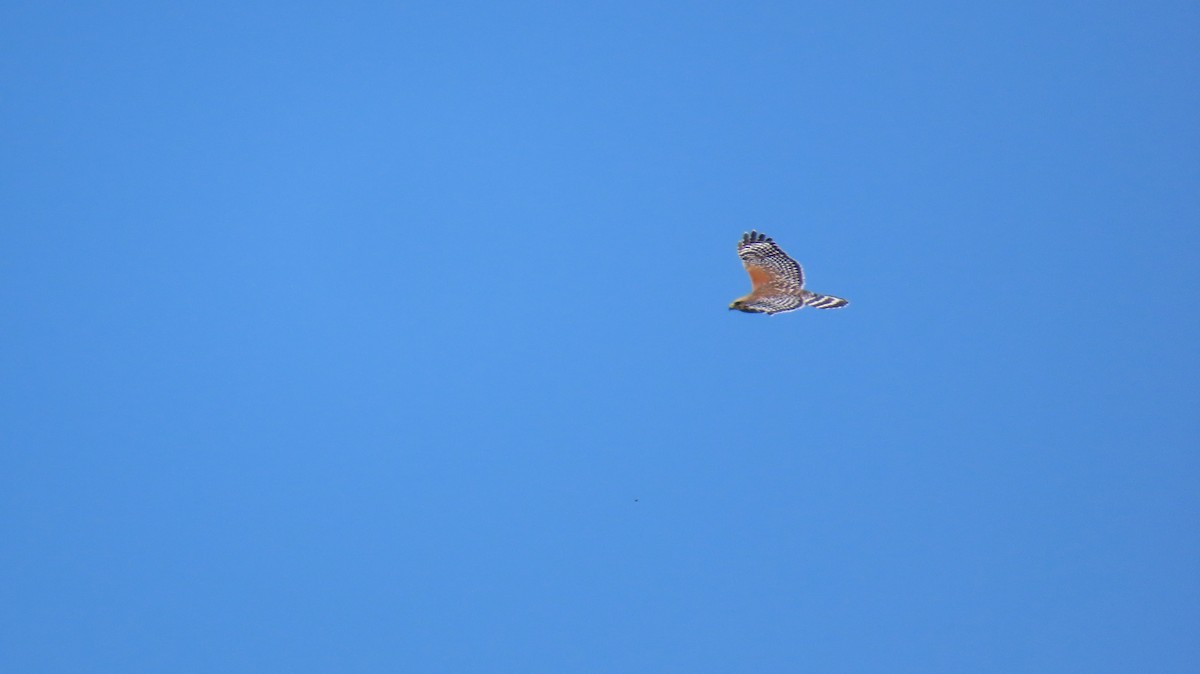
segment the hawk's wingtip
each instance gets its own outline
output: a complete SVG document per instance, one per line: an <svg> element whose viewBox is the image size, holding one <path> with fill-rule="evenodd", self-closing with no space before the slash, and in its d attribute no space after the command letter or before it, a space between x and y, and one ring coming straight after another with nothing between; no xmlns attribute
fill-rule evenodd
<svg viewBox="0 0 1200 674"><path fill-rule="evenodd" d="M742 243L773 243L773 239L763 233L757 232L758 231L753 229L748 232L744 232L742 239Z"/></svg>

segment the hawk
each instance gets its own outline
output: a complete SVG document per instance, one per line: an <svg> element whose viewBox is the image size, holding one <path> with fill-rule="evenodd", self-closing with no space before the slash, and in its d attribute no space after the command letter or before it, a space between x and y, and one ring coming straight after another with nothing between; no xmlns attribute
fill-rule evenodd
<svg viewBox="0 0 1200 674"><path fill-rule="evenodd" d="M748 295L735 300L729 305L729 309L752 313L772 314L800 309L805 305L820 309L840 308L849 304L847 299L814 293L803 288L804 281L802 267L789 256L770 238L754 230L744 235L737 248L740 257L751 279L752 289Z"/></svg>

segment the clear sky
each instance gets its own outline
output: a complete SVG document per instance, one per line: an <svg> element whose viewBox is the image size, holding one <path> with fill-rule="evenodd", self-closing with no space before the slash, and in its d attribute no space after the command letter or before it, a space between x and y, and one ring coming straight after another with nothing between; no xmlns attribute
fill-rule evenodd
<svg viewBox="0 0 1200 674"><path fill-rule="evenodd" d="M790 3L552 2L528 3L10 2L0 7L0 672L1194 672L1200 670L1200 282L1200 6L1193 2ZM749 287L734 244L751 227L770 234L806 267L810 289L851 299L848 309L759 316L725 309Z"/></svg>

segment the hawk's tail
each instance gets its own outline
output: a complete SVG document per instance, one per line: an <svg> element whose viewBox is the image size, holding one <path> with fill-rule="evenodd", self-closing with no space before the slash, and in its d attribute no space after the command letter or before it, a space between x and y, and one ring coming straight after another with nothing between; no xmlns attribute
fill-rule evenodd
<svg viewBox="0 0 1200 674"><path fill-rule="evenodd" d="M833 296L823 295L804 290L803 300L804 304L819 309L827 309L840 308L846 306L849 302L845 299Z"/></svg>

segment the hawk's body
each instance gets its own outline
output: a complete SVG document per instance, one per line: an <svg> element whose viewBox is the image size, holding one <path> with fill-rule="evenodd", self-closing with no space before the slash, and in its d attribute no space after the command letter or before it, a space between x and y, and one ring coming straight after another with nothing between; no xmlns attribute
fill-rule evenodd
<svg viewBox="0 0 1200 674"><path fill-rule="evenodd" d="M738 243L738 253L752 281L752 293L731 302L729 308L745 312L774 314L799 309L806 305L822 309L839 308L847 305L848 301L841 298L813 293L803 288L804 281L802 267L769 238L752 230Z"/></svg>

